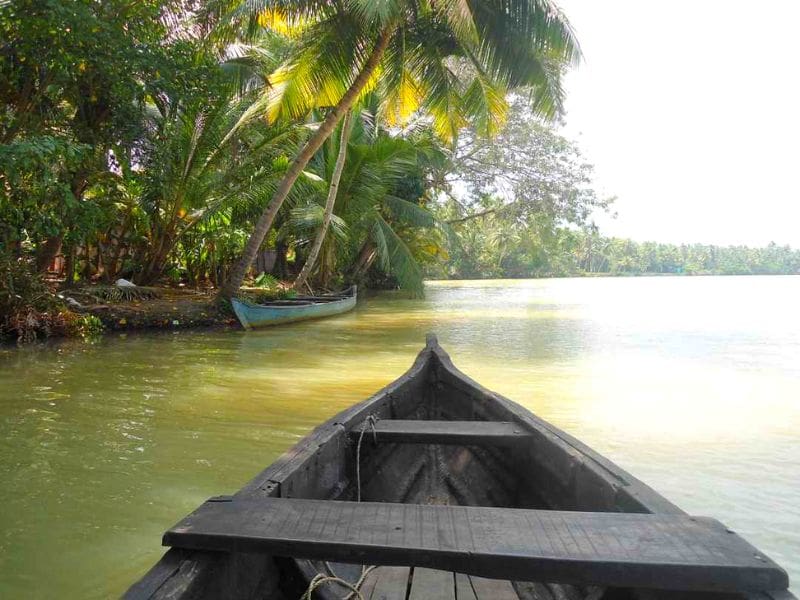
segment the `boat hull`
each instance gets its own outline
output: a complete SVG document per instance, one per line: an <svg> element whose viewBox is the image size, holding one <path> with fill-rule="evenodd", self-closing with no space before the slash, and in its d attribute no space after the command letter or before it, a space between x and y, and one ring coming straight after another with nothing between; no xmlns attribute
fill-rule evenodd
<svg viewBox="0 0 800 600"><path fill-rule="evenodd" d="M242 326L246 329L252 329L284 324L313 319L328 317L348 312L356 306L357 300L357 295L354 289L352 295L339 299L295 305L260 305L233 298L231 301L233 309Z"/></svg>

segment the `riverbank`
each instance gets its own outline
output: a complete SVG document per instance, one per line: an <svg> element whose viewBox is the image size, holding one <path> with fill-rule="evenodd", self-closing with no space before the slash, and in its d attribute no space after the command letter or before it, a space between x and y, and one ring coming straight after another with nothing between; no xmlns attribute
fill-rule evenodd
<svg viewBox="0 0 800 600"><path fill-rule="evenodd" d="M102 323L104 329L110 331L126 331L156 329L223 328L235 328L239 326L235 316L215 303L214 293L172 288L159 288L159 297L145 300L94 304L85 305L80 311L97 317Z"/></svg>
<svg viewBox="0 0 800 600"><path fill-rule="evenodd" d="M38 305L23 305L16 310L8 312L0 318L0 344L18 345L47 340L75 338L97 338L107 332L126 332L154 330L201 329L233 329L240 328L237 319L230 310L217 304L214 293L172 288L148 288L154 294L149 298L108 300L87 293L49 292L49 299Z"/></svg>

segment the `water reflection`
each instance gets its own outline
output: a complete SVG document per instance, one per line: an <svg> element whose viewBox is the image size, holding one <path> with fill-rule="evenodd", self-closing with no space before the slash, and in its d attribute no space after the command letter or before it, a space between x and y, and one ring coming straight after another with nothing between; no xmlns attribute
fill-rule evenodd
<svg viewBox="0 0 800 600"><path fill-rule="evenodd" d="M338 318L249 333L187 333L108 337L94 344L72 343L0 353L0 470L6 503L0 517L0 597L48 597L101 598L117 594L159 556L159 533L208 496L234 491L314 425L393 380L409 366L428 331L436 331L458 366L480 382L518 401L599 449L690 511L720 517L800 575L800 489L800 364L800 322L793 307L800 291L800 277L781 278L691 278L432 283L423 302L390 293L369 297L353 312Z"/></svg>

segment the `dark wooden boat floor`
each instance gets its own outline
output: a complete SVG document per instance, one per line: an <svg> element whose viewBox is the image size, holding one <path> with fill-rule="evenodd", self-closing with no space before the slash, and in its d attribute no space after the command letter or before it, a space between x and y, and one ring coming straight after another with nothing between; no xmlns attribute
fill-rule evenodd
<svg viewBox="0 0 800 600"><path fill-rule="evenodd" d="M607 588L597 587L581 588L559 584L516 582L485 578L466 574L420 567L394 566L380 566L368 572L360 589L364 600L600 600ZM361 569L349 564L334 563L321 572L328 574L332 572L336 575L353 583L361 576ZM314 597L340 599L346 597L350 590L337 584L331 584Z"/></svg>
<svg viewBox="0 0 800 600"><path fill-rule="evenodd" d="M488 579L451 572L418 567L379 567L368 574L361 589L364 600L518 600L520 596L510 581ZM547 586L542 585L537 600L556 600Z"/></svg>

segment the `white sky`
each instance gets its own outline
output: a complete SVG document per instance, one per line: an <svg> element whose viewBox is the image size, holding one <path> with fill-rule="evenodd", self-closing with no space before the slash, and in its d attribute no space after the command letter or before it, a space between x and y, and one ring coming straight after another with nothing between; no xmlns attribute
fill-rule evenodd
<svg viewBox="0 0 800 600"><path fill-rule="evenodd" d="M800 0L680 0L672 2L649 0L559 0L561 6L575 28L585 56L584 64L567 77L567 136L577 139L587 158L596 165L597 189L605 195L617 195L617 219L597 218L602 232L642 240L762 245L771 241L800 247L800 150Z"/></svg>

